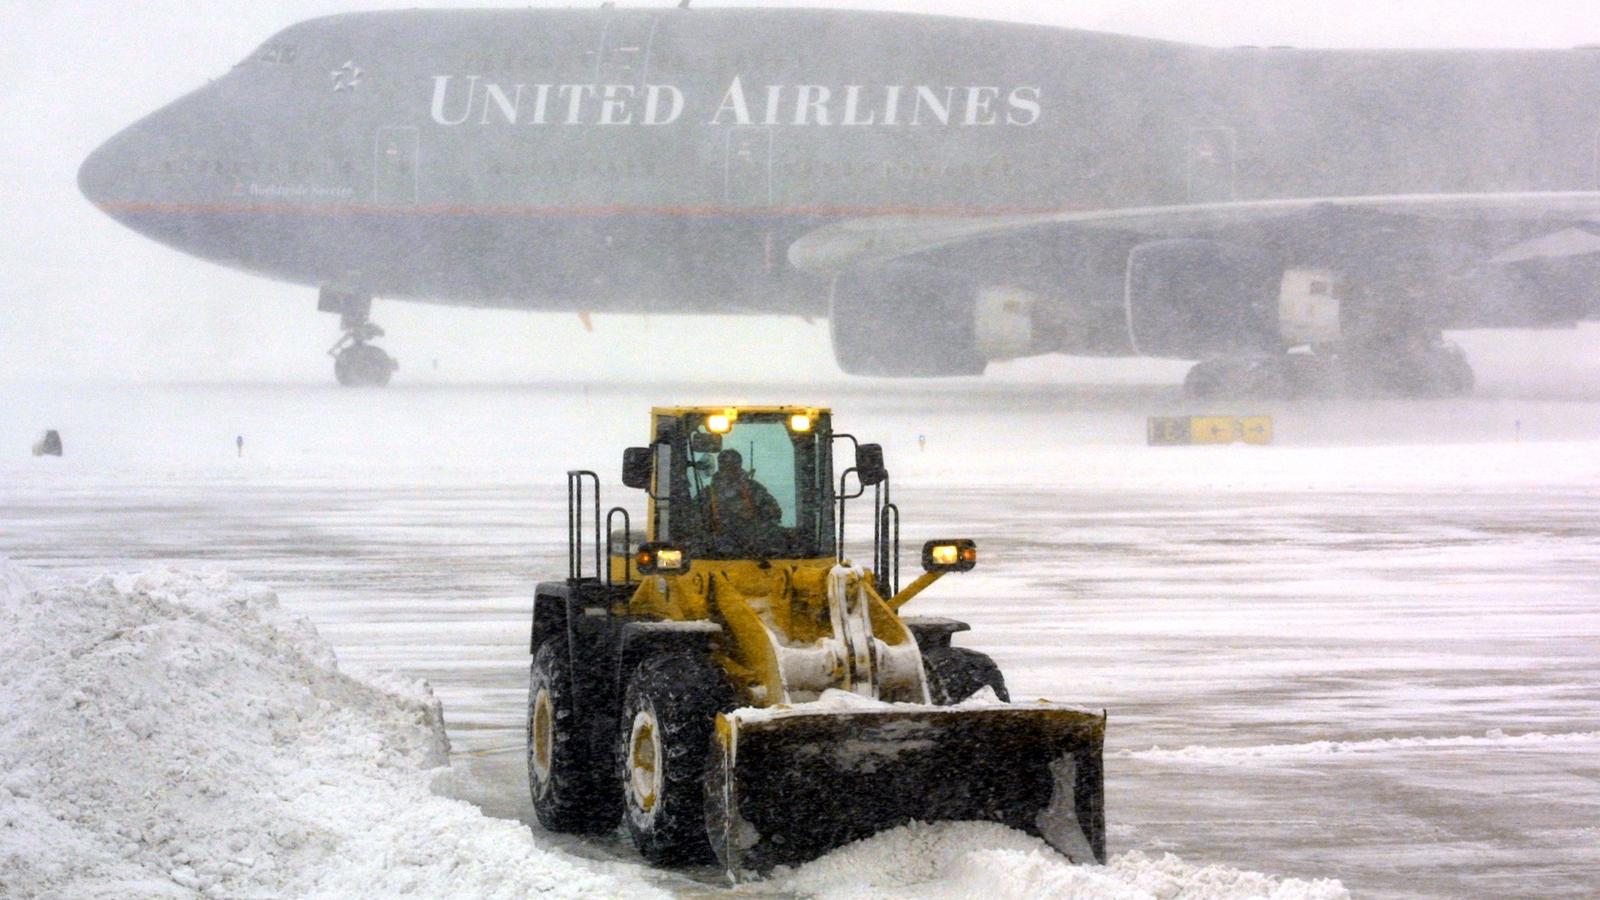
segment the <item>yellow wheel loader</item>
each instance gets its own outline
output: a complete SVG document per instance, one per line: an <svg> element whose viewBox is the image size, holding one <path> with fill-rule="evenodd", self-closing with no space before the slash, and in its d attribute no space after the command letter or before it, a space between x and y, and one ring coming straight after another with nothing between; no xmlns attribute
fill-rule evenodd
<svg viewBox="0 0 1600 900"><path fill-rule="evenodd" d="M900 616L901 607L945 573L970 570L978 557L971 540L931 540L922 548L923 575L902 589L898 583L899 521L880 447L833 431L830 411L814 407L655 408L649 445L624 452L622 482L648 495L642 534L620 506L601 516L598 476L587 469L568 472L569 577L537 586L530 648L533 655L528 710L528 768L533 804L542 826L560 832L605 833L623 822L642 856L658 865L719 862L732 878L804 862L842 845L911 821L986 820L1034 833L1077 863L1104 862L1103 714L1046 702L1010 704L1001 672L986 655L950 643L965 622ZM844 555L846 513L859 498L872 520L871 567L852 564ZM854 458L836 478L835 454Z"/></svg>

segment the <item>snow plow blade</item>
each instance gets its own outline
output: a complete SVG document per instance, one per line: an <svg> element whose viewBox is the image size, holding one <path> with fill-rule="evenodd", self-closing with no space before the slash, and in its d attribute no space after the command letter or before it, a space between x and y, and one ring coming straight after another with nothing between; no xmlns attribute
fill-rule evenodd
<svg viewBox="0 0 1600 900"><path fill-rule="evenodd" d="M1105 862L1102 755L1105 715L1053 704L992 704L946 707L744 710L718 717L707 775L707 831L717 856L731 877L803 863L848 843L906 823L969 820L993 821L1039 836L1075 863Z"/></svg>

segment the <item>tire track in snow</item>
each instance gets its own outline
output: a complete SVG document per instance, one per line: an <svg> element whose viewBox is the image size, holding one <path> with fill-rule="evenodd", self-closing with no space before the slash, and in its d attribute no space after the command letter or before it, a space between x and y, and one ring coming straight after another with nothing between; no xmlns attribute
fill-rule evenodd
<svg viewBox="0 0 1600 900"><path fill-rule="evenodd" d="M1600 731L1556 733L1531 732L1511 736L1498 729L1491 729L1481 736L1417 737L1384 738L1361 741L1325 741L1233 747L1198 745L1167 749L1157 746L1144 750L1121 750L1112 755L1120 758L1156 762L1207 764L1230 764L1311 759L1383 753L1461 749L1552 750L1563 752L1585 752L1600 751Z"/></svg>

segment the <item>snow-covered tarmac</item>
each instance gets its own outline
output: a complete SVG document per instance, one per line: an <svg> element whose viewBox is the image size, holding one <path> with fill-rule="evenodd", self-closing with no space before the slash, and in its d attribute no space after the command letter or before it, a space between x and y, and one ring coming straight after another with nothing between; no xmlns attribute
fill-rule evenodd
<svg viewBox="0 0 1600 900"><path fill-rule="evenodd" d="M428 680L443 703L457 770L450 789L494 815L532 822L520 760L531 584L566 571L564 469L593 467L612 479L623 447L640 442L651 402L831 401L843 428L885 444L909 546L933 536L971 535L984 550L979 569L919 597L915 611L971 620L964 643L995 654L1018 697L1042 696L1109 709L1107 806L1112 849L1308 879L1335 878L1361 896L1588 896L1600 882L1600 427L1600 405L1590 401L1482 400L1276 410L1280 443L1272 448L1144 448L1144 415L1189 412L1165 391L1129 387L1108 395L1044 387L743 388L403 387L366 394L311 387L29 388L9 392L0 424L0 556L73 578L167 566L226 569L275 590L283 607L310 617L347 666L396 669ZM628 852L536 834L538 844L614 866ZM27 446L43 427L62 429L65 459L31 459ZM605 500L640 506L610 480ZM820 874L795 889L824 890Z"/></svg>

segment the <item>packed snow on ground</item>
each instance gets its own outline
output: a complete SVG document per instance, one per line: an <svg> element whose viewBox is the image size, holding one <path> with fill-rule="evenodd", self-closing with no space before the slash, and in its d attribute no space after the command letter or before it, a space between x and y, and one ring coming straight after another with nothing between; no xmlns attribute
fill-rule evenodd
<svg viewBox="0 0 1600 900"><path fill-rule="evenodd" d="M1588 754L1600 753L1600 732L1584 732L1507 734L1502 729L1489 729L1484 734L1441 737L1401 737L1354 741L1319 741L1255 746L1225 747L1194 745L1173 749L1157 747L1139 751L1123 750L1117 756L1151 762L1194 763L1204 765L1229 765L1367 754L1389 754L1402 752L1473 751L1519 748Z"/></svg>
<svg viewBox="0 0 1600 900"><path fill-rule="evenodd" d="M350 677L308 621L282 612L273 593L227 574L161 570L76 584L50 583L0 558L0 682L7 686L0 728L0 895L29 897L232 896L612 897L661 896L651 874L635 864L587 861L540 845L535 833L518 822L489 818L470 805L432 792L448 754L440 706L426 685L393 676ZM1318 898L1347 896L1337 882L1302 882L1128 852L1104 868L1073 866L1037 839L990 823L946 823L896 828L740 892L840 896L1206 898Z"/></svg>
<svg viewBox="0 0 1600 900"><path fill-rule="evenodd" d="M33 586L29 575L0 558L0 747L0 894L8 896L424 896L525 897L530 895L615 897L660 895L638 879L604 872L537 846L527 827L486 817L469 804L430 793L430 771L447 763L440 705L425 685L393 677L365 682L339 672L332 652L307 621L282 613L273 593L226 575L161 571L70 586Z"/></svg>
<svg viewBox="0 0 1600 900"><path fill-rule="evenodd" d="M1194 866L1169 854L1156 858L1136 851L1114 856L1106 867L1073 866L1038 839L993 823L943 823L935 825L914 824L876 835L778 876L760 888L830 898L989 898L1106 898L1112 900L1217 900L1224 898L1270 898L1274 900L1329 900L1350 896L1338 881L1279 879L1220 866Z"/></svg>

